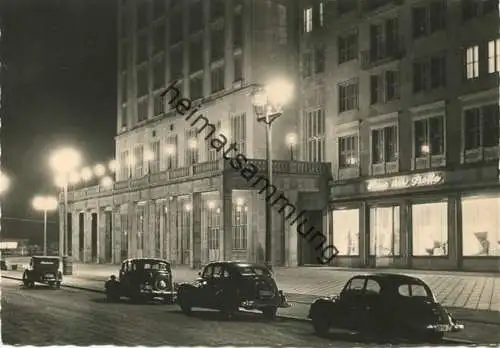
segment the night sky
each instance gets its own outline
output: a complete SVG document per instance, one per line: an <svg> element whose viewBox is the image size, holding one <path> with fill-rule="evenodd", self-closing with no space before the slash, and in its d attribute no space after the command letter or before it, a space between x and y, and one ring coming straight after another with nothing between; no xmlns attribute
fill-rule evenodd
<svg viewBox="0 0 500 348"><path fill-rule="evenodd" d="M114 136L116 132L116 58L117 51L116 22L116 0L0 0L2 35L0 50L0 58L4 66L1 73L2 95L1 117L2 121L2 168L13 180L11 189L3 199L2 216L18 218L41 218L40 213L32 212L31 198L37 194L57 194L48 162L48 155L52 149L66 145L73 146L81 150L84 162L90 164L111 159L114 154ZM15 237L22 238L40 236L38 224L2 220L2 237ZM48 219L56 221L58 217L54 214Z"/></svg>

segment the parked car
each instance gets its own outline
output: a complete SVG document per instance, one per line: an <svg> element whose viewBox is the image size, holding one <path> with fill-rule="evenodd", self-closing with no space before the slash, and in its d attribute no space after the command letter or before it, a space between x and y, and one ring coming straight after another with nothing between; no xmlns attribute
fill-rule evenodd
<svg viewBox="0 0 500 348"><path fill-rule="evenodd" d="M418 278L399 274L380 273L368 275L357 275L351 278L345 285L340 295L318 299L311 305L308 317L312 319L312 323L317 334L324 335L332 327L357 331L363 333L382 335L386 338L395 338L422 339L427 342L438 342L442 339L445 332L456 332L464 329L463 325L458 323L437 301L431 290L424 281Z"/></svg>
<svg viewBox="0 0 500 348"><path fill-rule="evenodd" d="M286 299L282 291L278 290L276 283L269 269L265 266L256 264L232 261L226 262L216 262L210 263L204 267L203 271L199 273L200 278L192 283L185 283L179 284L178 295L178 302L183 312L189 314L194 307L219 310L229 318L241 308L261 311L265 317L274 318L279 307L287 307Z"/></svg>
<svg viewBox="0 0 500 348"><path fill-rule="evenodd" d="M146 301L158 298L170 303L174 302L176 293L172 277L171 264L165 260L157 258L130 258L122 262L119 274L119 280L113 282L107 281L105 285L107 300L116 300L122 297L127 297L135 301ZM112 274L111 278L115 277Z"/></svg>
<svg viewBox="0 0 500 348"><path fill-rule="evenodd" d="M59 288L62 282L62 263L59 257L47 256L32 256L29 263L28 268L23 271L22 281L25 287L34 287L35 282L47 284L51 287Z"/></svg>

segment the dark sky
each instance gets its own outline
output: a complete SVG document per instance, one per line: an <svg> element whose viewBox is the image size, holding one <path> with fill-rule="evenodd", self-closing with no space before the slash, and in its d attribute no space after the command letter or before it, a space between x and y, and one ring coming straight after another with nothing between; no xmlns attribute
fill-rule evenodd
<svg viewBox="0 0 500 348"><path fill-rule="evenodd" d="M38 193L57 194L48 162L48 155L53 148L65 145L74 146L81 150L85 163L91 164L101 161L108 161L114 154L114 137L116 129L116 0L0 0L2 35L0 46L0 57L4 66L1 76L2 94L1 112L2 116L2 168L13 178L12 187L3 200L2 215L10 217L40 217L31 210L31 198ZM2 237L26 236L32 233L33 225L2 221ZM50 219L57 220L55 215Z"/></svg>

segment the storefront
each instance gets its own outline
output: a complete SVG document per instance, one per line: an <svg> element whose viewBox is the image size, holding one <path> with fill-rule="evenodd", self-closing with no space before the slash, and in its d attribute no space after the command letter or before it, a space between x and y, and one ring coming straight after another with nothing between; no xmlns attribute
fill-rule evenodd
<svg viewBox="0 0 500 348"><path fill-rule="evenodd" d="M429 269L457 269L487 271L500 271L500 193L496 171L477 169L476 170L445 172L429 172L368 180L332 188L332 200L330 215L332 239L339 252L334 262L335 266L354 267L383 267Z"/></svg>

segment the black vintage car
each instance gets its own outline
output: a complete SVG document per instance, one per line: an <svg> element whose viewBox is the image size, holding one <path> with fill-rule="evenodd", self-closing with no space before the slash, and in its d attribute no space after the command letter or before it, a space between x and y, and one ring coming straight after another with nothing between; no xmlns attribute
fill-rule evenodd
<svg viewBox="0 0 500 348"><path fill-rule="evenodd" d="M170 263L165 260L157 258L130 258L122 262L118 281L112 282L107 281L105 286L106 292L106 296L108 300L116 300L122 297L127 297L137 302L151 300L158 298L170 303L174 301L176 292L174 288Z"/></svg>
<svg viewBox="0 0 500 348"><path fill-rule="evenodd" d="M266 266L255 264L231 261L233 262L216 262L206 265L197 280L193 283L183 283L179 285L178 296L178 302L183 312L189 314L194 307L220 310L225 316L230 317L241 308L253 310L260 310L267 318L274 318L279 307L286 307L286 300L283 293L279 291L270 271Z"/></svg>
<svg viewBox="0 0 500 348"><path fill-rule="evenodd" d="M311 318L316 333L323 335L332 327L372 334L386 338L402 338L422 340L429 342L438 342L442 339L445 332L453 332L463 330L464 326L457 323L449 313L438 303L429 287L420 279L414 277L398 274L381 273L368 275L358 275L351 278L344 287L339 296L318 299L311 305L308 317Z"/></svg>
<svg viewBox="0 0 500 348"><path fill-rule="evenodd" d="M51 287L59 288L62 281L62 264L59 257L47 256L32 256L28 268L23 271L22 281L25 287L34 287L35 282L47 284Z"/></svg>

